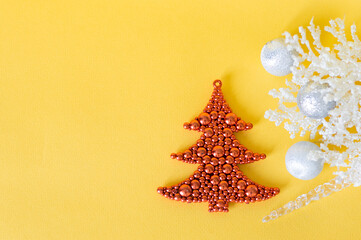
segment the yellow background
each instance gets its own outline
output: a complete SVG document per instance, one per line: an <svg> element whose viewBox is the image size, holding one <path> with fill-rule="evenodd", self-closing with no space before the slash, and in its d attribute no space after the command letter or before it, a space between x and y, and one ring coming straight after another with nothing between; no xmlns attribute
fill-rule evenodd
<svg viewBox="0 0 361 240"><path fill-rule="evenodd" d="M0 1L0 240L35 239L318 239L360 239L361 188L349 188L267 224L260 222L263 216L316 186L332 178L332 170L327 165L321 175L310 181L297 180L286 171L284 157L288 147L302 138L291 140L284 129L263 118L264 111L277 106L277 101L267 94L270 89L284 86L285 77L276 77L269 74L262 68L259 57L262 46L285 31L295 34L299 25L306 26L314 15L316 24L325 25L330 18L345 17L348 26L354 22L361 27L360 0L324 1L227 1L223 0L211 1L118 1L48 1L44 0L20 1ZM200 113L211 95L213 79L221 78L226 99L237 115L254 124L253 131L237 133L236 137L249 149L268 154L264 161L241 166L241 170L252 179L267 186L278 186L282 192L276 197L257 204L231 204L229 213L209 214L207 203L187 204L165 199L156 193L157 187L178 183L195 171L197 165L186 164L169 158L170 153L184 150L197 140L201 134L184 130L182 125Z"/></svg>

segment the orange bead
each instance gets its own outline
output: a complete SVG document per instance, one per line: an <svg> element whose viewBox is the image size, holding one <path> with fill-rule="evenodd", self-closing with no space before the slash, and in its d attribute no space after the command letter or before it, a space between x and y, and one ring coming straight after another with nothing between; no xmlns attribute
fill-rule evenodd
<svg viewBox="0 0 361 240"><path fill-rule="evenodd" d="M187 122L183 124L183 127L186 129L190 129L190 123Z"/></svg>
<svg viewBox="0 0 361 240"><path fill-rule="evenodd" d="M181 200L181 195L180 194L175 194L174 199L174 200L179 201Z"/></svg>
<svg viewBox="0 0 361 240"><path fill-rule="evenodd" d="M248 149L245 153L245 158L251 158L253 155L254 154L250 151Z"/></svg>
<svg viewBox="0 0 361 240"><path fill-rule="evenodd" d="M249 185L245 190L245 194L249 197L255 197L258 193L258 188L254 185Z"/></svg>
<svg viewBox="0 0 361 240"><path fill-rule="evenodd" d="M217 203L217 207L222 208L224 208L226 204L225 203L223 200L218 200Z"/></svg>
<svg viewBox="0 0 361 240"><path fill-rule="evenodd" d="M236 174L236 176L238 179L243 177L243 173L241 171L237 171ZM242 181L241 179L240 181Z"/></svg>
<svg viewBox="0 0 361 240"><path fill-rule="evenodd" d="M213 173L214 169L214 166L210 164L207 164L205 167L205 172L208 173Z"/></svg>
<svg viewBox="0 0 361 240"><path fill-rule="evenodd" d="M225 117L225 122L229 125L233 125L235 124L237 120L237 116L233 113L228 113Z"/></svg>
<svg viewBox="0 0 361 240"><path fill-rule="evenodd" d="M196 179L197 178L201 177L201 173L199 171L195 171L193 175Z"/></svg>
<svg viewBox="0 0 361 240"><path fill-rule="evenodd" d="M224 119L222 118L224 118L226 114L222 111L221 110L218 114L218 118Z"/></svg>
<svg viewBox="0 0 361 240"><path fill-rule="evenodd" d="M213 175L211 178L211 183L214 185L218 185L220 183L220 179L218 175Z"/></svg>
<svg viewBox="0 0 361 240"><path fill-rule="evenodd" d="M217 158L212 158L211 160L211 164L214 165L218 165L219 161Z"/></svg>
<svg viewBox="0 0 361 240"><path fill-rule="evenodd" d="M232 134L233 134L231 129L227 128L226 127L223 131L223 133L224 137L228 138L232 136Z"/></svg>
<svg viewBox="0 0 361 240"><path fill-rule="evenodd" d="M212 119L217 119L218 115L217 112L213 111L210 113L211 120Z"/></svg>
<svg viewBox="0 0 361 240"><path fill-rule="evenodd" d="M179 190L179 194L184 197L187 197L191 195L192 191L191 187L188 185L184 184L180 186Z"/></svg>
<svg viewBox="0 0 361 240"><path fill-rule="evenodd" d="M247 123L245 127L248 131L249 130L253 128L253 127L252 123Z"/></svg>
<svg viewBox="0 0 361 240"><path fill-rule="evenodd" d="M227 174L231 173L232 171L232 166L230 164L226 164L222 166L224 167L222 168L224 173Z"/></svg>
<svg viewBox="0 0 361 240"><path fill-rule="evenodd" d="M239 180L237 183L237 188L239 189L243 189L241 190L245 189L246 185L247 185L245 181L243 180Z"/></svg>
<svg viewBox="0 0 361 240"><path fill-rule="evenodd" d="M207 152L207 150L205 148L201 147L202 148L198 148L197 153L198 156L201 157L205 156Z"/></svg>
<svg viewBox="0 0 361 240"><path fill-rule="evenodd" d="M201 185L199 181L197 180L193 180L191 183L191 188L194 189L199 189Z"/></svg>
<svg viewBox="0 0 361 240"><path fill-rule="evenodd" d="M162 192L163 194L163 187L158 187L157 192L161 194Z"/></svg>
<svg viewBox="0 0 361 240"><path fill-rule="evenodd" d="M238 148L232 148L230 151L230 155L233 157L238 157L240 153Z"/></svg>
<svg viewBox="0 0 361 240"><path fill-rule="evenodd" d="M232 156L227 156L226 158L226 162L229 164L233 164L235 160L234 159Z"/></svg>
<svg viewBox="0 0 361 240"><path fill-rule="evenodd" d="M218 158L224 155L224 148L221 146L215 146L212 151L212 153L214 157L218 157Z"/></svg>
<svg viewBox="0 0 361 240"><path fill-rule="evenodd" d="M212 137L214 132L213 132L212 128L207 128L204 130L204 134L207 138Z"/></svg>
<svg viewBox="0 0 361 240"><path fill-rule="evenodd" d="M205 125L209 124L211 122L211 118L209 114L207 113L201 113L198 118L200 123L200 124Z"/></svg>
<svg viewBox="0 0 361 240"><path fill-rule="evenodd" d="M192 120L190 123L190 128L193 130L198 130L200 126L199 122L196 120Z"/></svg>
<svg viewBox="0 0 361 240"><path fill-rule="evenodd" d="M192 152L190 150L186 150L184 153L184 158L190 158L192 156Z"/></svg>
<svg viewBox="0 0 361 240"><path fill-rule="evenodd" d="M226 190L228 186L228 183L225 181L221 181L219 184L219 189L222 190Z"/></svg>
<svg viewBox="0 0 361 240"><path fill-rule="evenodd" d="M242 120L240 120L236 123L238 124L236 125L238 130L244 130L245 128L246 123Z"/></svg>

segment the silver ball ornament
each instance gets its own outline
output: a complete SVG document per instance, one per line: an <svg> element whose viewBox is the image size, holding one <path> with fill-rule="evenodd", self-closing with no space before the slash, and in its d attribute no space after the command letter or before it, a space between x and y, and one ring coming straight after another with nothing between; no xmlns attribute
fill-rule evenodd
<svg viewBox="0 0 361 240"><path fill-rule="evenodd" d="M278 76L283 76L287 75L291 73L291 68L294 61L292 57L295 53L288 50L284 38L278 38L266 43L262 49L261 54L261 60L262 64L266 71L273 75Z"/></svg>
<svg viewBox="0 0 361 240"><path fill-rule="evenodd" d="M319 119L327 117L329 115L329 111L335 108L337 102L333 101L327 102L324 99L326 93L321 91L329 87L329 84L308 83L300 89L297 95L297 104L301 112L308 117L315 119Z"/></svg>
<svg viewBox="0 0 361 240"><path fill-rule="evenodd" d="M309 180L314 178L319 175L323 168L323 163L322 158L316 161L309 159L308 154L312 151L321 151L319 147L315 144L307 141L300 141L291 146L287 151L285 159L286 167L289 173L293 176L299 179L304 180Z"/></svg>

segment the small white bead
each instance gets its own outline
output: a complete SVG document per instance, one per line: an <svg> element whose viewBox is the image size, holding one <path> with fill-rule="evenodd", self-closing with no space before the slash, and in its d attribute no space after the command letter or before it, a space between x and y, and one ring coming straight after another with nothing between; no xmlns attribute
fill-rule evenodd
<svg viewBox="0 0 361 240"><path fill-rule="evenodd" d="M266 71L273 75L278 76L283 76L287 75L291 73L291 68L294 61L292 57L293 54L289 51L288 52L286 44L284 38L277 38L265 44L261 52L261 60L262 64Z"/></svg>
<svg viewBox="0 0 361 240"><path fill-rule="evenodd" d="M317 161L309 159L309 153L312 151L320 151L320 148L316 144L306 141L300 141L291 146L287 152L285 159L286 167L289 173L293 176L299 179L304 180L309 180L315 178L322 171L323 167L323 163L322 159L317 160Z"/></svg>

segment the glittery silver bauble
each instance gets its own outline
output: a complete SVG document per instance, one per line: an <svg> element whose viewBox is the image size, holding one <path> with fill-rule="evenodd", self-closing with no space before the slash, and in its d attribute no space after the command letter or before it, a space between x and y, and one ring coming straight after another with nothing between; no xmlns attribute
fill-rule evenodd
<svg viewBox="0 0 361 240"><path fill-rule="evenodd" d="M334 109L336 105L335 101L325 102L324 99L325 93L320 92L330 86L327 84L309 83L302 87L298 93L297 98L297 104L301 112L308 117L315 119L319 119L324 118L328 116L330 110Z"/></svg>
<svg viewBox="0 0 361 240"><path fill-rule="evenodd" d="M290 69L294 62L292 56L294 53L287 50L287 47L284 38L277 38L265 44L266 45L262 48L261 55L261 60L262 64L266 71L273 75L278 76L283 76L287 75L291 73L291 69Z"/></svg>
<svg viewBox="0 0 361 240"><path fill-rule="evenodd" d="M323 167L323 161L320 159L316 161L309 159L308 155L310 151L320 151L320 148L316 144L306 141L300 141L291 146L287 152L285 159L286 167L289 173L295 177L302 180L309 180L315 178L322 171Z"/></svg>

